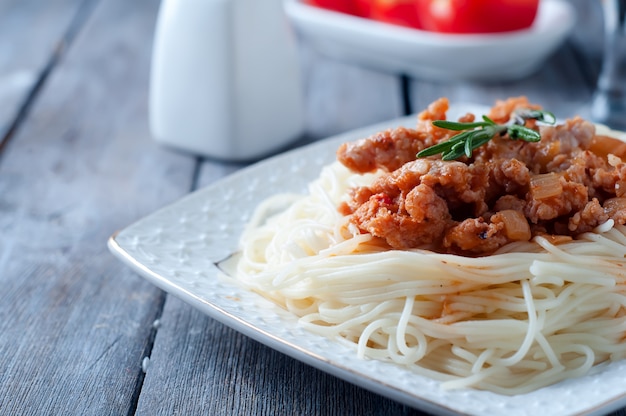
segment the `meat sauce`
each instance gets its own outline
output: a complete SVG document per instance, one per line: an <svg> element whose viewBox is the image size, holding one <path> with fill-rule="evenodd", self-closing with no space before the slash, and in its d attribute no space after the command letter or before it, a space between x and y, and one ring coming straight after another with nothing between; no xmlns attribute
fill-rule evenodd
<svg viewBox="0 0 626 416"><path fill-rule="evenodd" d="M557 126L539 126L531 119L525 126L540 131L540 142L513 140L506 136L496 137L474 151L471 158L465 156L453 161L442 161L440 157L415 158L419 151L451 138L456 132L434 126L431 121L447 119L448 99L440 98L419 114L416 129L399 128L378 133L368 138L342 145L337 152L338 160L354 173L383 172L370 186L351 189L347 199L339 208L360 229L384 240L391 248L402 249L425 247L438 251L472 256L489 254L512 241L527 241L538 235L564 236L572 237L591 230L610 219L619 224L626 223L626 146L621 140L596 134L595 125L576 116ZM523 96L497 102L487 115L498 124L507 123L516 109L539 109ZM458 121L472 122L475 115L467 114Z"/></svg>

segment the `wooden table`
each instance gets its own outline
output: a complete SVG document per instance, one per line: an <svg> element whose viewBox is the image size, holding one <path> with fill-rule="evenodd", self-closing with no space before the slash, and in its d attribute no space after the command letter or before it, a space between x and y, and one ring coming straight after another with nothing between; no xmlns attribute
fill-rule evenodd
<svg viewBox="0 0 626 416"><path fill-rule="evenodd" d="M68 415L179 414L350 415L415 414L419 412L330 376L274 351L209 318L146 282L108 253L106 242L110 234L163 206L240 168L242 164L222 163L167 149L152 141L147 120L148 78L153 30L159 2L155 0L0 0L0 257L0 414ZM584 33L600 32L597 10L591 10L575 35L535 74L516 83L437 83L381 73L326 59L302 40L301 47L307 94L306 140L313 140L417 111L439 96L491 105L496 98L524 94L562 116L587 115L600 60ZM594 9L593 2L578 1L577 7Z"/></svg>

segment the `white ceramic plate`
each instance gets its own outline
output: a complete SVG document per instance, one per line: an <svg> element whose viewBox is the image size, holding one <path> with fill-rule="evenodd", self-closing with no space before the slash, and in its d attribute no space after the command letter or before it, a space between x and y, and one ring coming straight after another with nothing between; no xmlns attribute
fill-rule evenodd
<svg viewBox="0 0 626 416"><path fill-rule="evenodd" d="M443 391L437 381L420 376L393 364L357 358L355 351L345 346L304 330L298 326L296 317L261 297L221 278L215 263L224 259L237 250L239 237L255 206L270 194L287 191L305 192L307 183L319 175L321 167L333 161L336 148L340 143L363 137L388 127L402 125L411 127L415 125L415 117L407 117L346 134L277 156L247 168L150 215L111 237L108 245L114 254L154 284L194 306L210 316L263 343L295 358L348 381L414 407L436 414L497 415L504 414L511 416L545 414L553 416L562 415L601 414L626 406L626 360L595 369L593 374L522 395L510 397L483 391L467 390ZM458 111L451 111L451 116L469 111L482 115L485 108L474 106L461 106Z"/></svg>
<svg viewBox="0 0 626 416"><path fill-rule="evenodd" d="M530 29L501 34L467 35L441 34L397 26L306 5L300 0L285 0L285 11L297 30L304 36L321 52L331 57L389 72L406 74L421 78L439 80L511 80L526 76L537 70L543 61L561 45L574 26L575 12L572 6L564 0L542 0L536 20Z"/></svg>

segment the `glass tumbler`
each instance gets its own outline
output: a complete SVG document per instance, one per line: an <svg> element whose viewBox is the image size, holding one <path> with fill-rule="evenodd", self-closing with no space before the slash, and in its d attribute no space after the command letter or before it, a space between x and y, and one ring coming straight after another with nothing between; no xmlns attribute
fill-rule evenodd
<svg viewBox="0 0 626 416"><path fill-rule="evenodd" d="M601 72L598 81L591 108L591 113L593 120L617 129L626 129L626 0L601 0L604 19L604 52Z"/></svg>

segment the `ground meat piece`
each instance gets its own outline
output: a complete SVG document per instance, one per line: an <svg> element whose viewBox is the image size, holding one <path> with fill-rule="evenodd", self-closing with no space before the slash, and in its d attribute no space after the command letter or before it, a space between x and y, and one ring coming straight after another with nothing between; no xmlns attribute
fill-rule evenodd
<svg viewBox="0 0 626 416"><path fill-rule="evenodd" d="M518 211L523 213L527 202L514 195L503 195L495 201L494 209L495 211L512 210Z"/></svg>
<svg viewBox="0 0 626 416"><path fill-rule="evenodd" d="M567 121L563 125L555 126L541 126L537 128L541 135L541 142L531 143L520 141L512 142L507 138L496 138L479 150L477 159L485 160L516 158L527 166L530 172L537 174L549 172L558 172L566 170L577 156L588 148L594 138L595 126L591 123L578 117Z"/></svg>
<svg viewBox="0 0 626 416"><path fill-rule="evenodd" d="M564 138L560 135L567 135L569 133L575 142L571 143L573 148L579 147L582 149L588 149L595 135L596 129L594 124L578 116L571 119L566 120L562 125L556 126L557 131L559 136L558 140L562 142Z"/></svg>
<svg viewBox="0 0 626 416"><path fill-rule="evenodd" d="M337 157L340 162L352 171L359 173L367 173L381 169L387 172L391 172L399 168L404 164L415 159L418 152L439 142L450 138L455 132L432 125L432 121L446 119L446 112L449 106L447 99L443 98L434 102L425 110L418 115L417 129L412 129L401 127L384 131L354 142L341 144L337 152ZM465 122L471 122L475 117L471 114L467 114L459 120Z"/></svg>
<svg viewBox="0 0 626 416"><path fill-rule="evenodd" d="M426 159L417 159L405 164L400 168L375 180L369 188L374 193L378 193L383 192L394 197L402 193L406 194L413 188L421 183L422 177L432 172L436 172L440 162Z"/></svg>
<svg viewBox="0 0 626 416"><path fill-rule="evenodd" d="M609 154L609 161L604 166L590 169L591 175L591 182L592 186L605 192L605 193L612 194L618 197L622 197L626 196L626 163L623 163L620 158Z"/></svg>
<svg viewBox="0 0 626 416"><path fill-rule="evenodd" d="M385 238L392 247L403 247L410 241L423 243L427 239L433 243L433 235L441 236L443 231L442 224L447 224L452 215L451 210L468 207L477 212L485 212L487 207L484 202L485 185L488 181L488 171L457 162L445 162L438 160L419 159L408 163L399 169L378 179L368 188L356 190L348 204L355 210L351 222L378 237ZM437 216L431 215L434 210ZM425 199L420 203L419 198Z"/></svg>
<svg viewBox="0 0 626 416"><path fill-rule="evenodd" d="M582 233L591 231L599 225L605 222L609 219L609 216L597 199L594 198L586 204L584 208L570 217L568 224L568 228L571 232Z"/></svg>
<svg viewBox="0 0 626 416"><path fill-rule="evenodd" d="M376 134L368 138L359 140L355 142L342 144L337 151L337 159L352 171L360 173L374 172L379 168L389 172L397 169L407 162L415 159L418 152L434 144L433 140L427 133L401 127L391 130L387 130Z"/></svg>
<svg viewBox="0 0 626 416"><path fill-rule="evenodd" d="M489 223L481 218L469 218L448 229L445 235L443 246L454 251L456 249L475 254L483 254L492 252L509 242L506 236L503 223Z"/></svg>
<svg viewBox="0 0 626 416"><path fill-rule="evenodd" d="M430 171L420 178L420 182L435 188L438 194L448 201L449 207L453 210L470 205L473 209L474 215L480 215L486 211L488 207L484 200L488 182L489 182L489 173L487 168L482 165L467 165L461 162L444 162L437 160L432 162Z"/></svg>
<svg viewBox="0 0 626 416"><path fill-rule="evenodd" d="M560 143L560 149L561 153L567 154L571 153L573 149L587 149L595 134L595 126L590 122L578 117L566 120L563 124L555 126L542 126L540 129L541 136L545 143L556 142Z"/></svg>
<svg viewBox="0 0 626 416"><path fill-rule="evenodd" d="M457 133L433 126L431 122L436 119L445 119L448 101L440 98L420 114L416 131L398 130L386 132L355 144L343 146L340 151L342 162L355 171L366 173L380 168L382 174L369 186L352 189L339 208L360 229L386 241L390 247L402 249L427 246L438 251L471 255L486 255L512 241L525 241L532 236L548 234L553 241L565 241L612 219L618 224L626 224L626 162L610 153L615 142L596 137L594 125L579 118L573 118L560 126L539 128L535 123L527 122L526 126L541 132L541 141L533 143L498 136L474 151L472 157L463 156L458 161L443 161L436 156L418 159L414 156L421 148L447 139ZM488 115L498 123L507 123L515 110L522 108L537 108L522 97L499 102ZM473 121L474 115L462 116L462 121ZM604 152L595 152L594 148L602 148Z"/></svg>
<svg viewBox="0 0 626 416"><path fill-rule="evenodd" d="M530 173L527 166L522 162L514 158L510 159L497 159L487 162L490 178L490 186L489 190L491 194L489 196L497 197L503 194L512 194L514 195L527 193L530 181Z"/></svg>
<svg viewBox="0 0 626 416"><path fill-rule="evenodd" d="M562 175L566 181L581 183L587 185L590 183L590 179L588 175L588 171L583 158L576 158L572 160L570 166L564 171L562 171Z"/></svg>
<svg viewBox="0 0 626 416"><path fill-rule="evenodd" d="M373 191L368 187L356 187L358 188L353 188L348 191L348 196L347 200L342 202L339 206L339 210L343 215L347 215L351 214L363 204L368 201L371 196L373 195Z"/></svg>
<svg viewBox="0 0 626 416"><path fill-rule="evenodd" d="M418 114L417 129L427 133L437 142L448 139L453 133L449 130L432 125L432 121L441 120L446 120L447 116L446 114L449 108L449 101L445 98L439 98L428 106L427 109ZM468 119L466 115L463 121L474 121Z"/></svg>
<svg viewBox="0 0 626 416"><path fill-rule="evenodd" d="M390 246L397 249L404 249L416 247L426 244L430 244L440 239L450 220L446 202L441 198L429 187L425 185L418 185L409 192L402 204L403 208L400 207L397 201L383 193L372 195L368 201L356 210L352 220L358 223L359 227L376 236L385 239Z"/></svg>
<svg viewBox="0 0 626 416"><path fill-rule="evenodd" d="M601 189L607 192L615 192L615 187L617 183L618 177L617 173L615 169L605 168L600 168L592 170L592 176L591 176L593 187Z"/></svg>
<svg viewBox="0 0 626 416"><path fill-rule="evenodd" d="M368 196L374 194L383 193L395 198L401 195L406 195L415 187L420 184L424 184L434 189L437 194L446 200L453 210L462 206L471 206L473 212L481 213L486 211L486 205L484 201L485 193L488 181L488 170L483 166L467 165L458 161L445 162L440 160L418 159L405 164L399 169L375 180L369 188L359 189L351 195L348 205L353 206L360 205L365 199L363 195Z"/></svg>
<svg viewBox="0 0 626 416"><path fill-rule="evenodd" d="M592 123L577 117L557 126L540 126L541 141L536 143L530 143L524 147L521 157L534 173L554 172L558 172L566 170L578 154L589 146L595 134L595 127Z"/></svg>
<svg viewBox="0 0 626 416"><path fill-rule="evenodd" d="M529 103L527 97L522 96L518 97L513 97L506 100L498 100L495 105L488 114L488 117L499 124L507 123L510 119L513 112L519 109L540 109L540 106Z"/></svg>
<svg viewBox="0 0 626 416"><path fill-rule="evenodd" d="M626 224L626 198L619 197L617 198L612 198L604 201L603 208L607 215L617 223L622 225Z"/></svg>
<svg viewBox="0 0 626 416"><path fill-rule="evenodd" d="M495 137L485 145L475 150L473 154L474 162L479 163L487 163L499 160L517 159L526 164L526 160L519 158L524 156L523 148L530 143L523 141L512 141L506 137Z"/></svg>
<svg viewBox="0 0 626 416"><path fill-rule="evenodd" d="M587 188L583 184L566 181L562 176L560 180L562 188L562 193L556 196L542 199L535 199L530 192L527 194L525 214L528 219L533 223L537 223L541 221L552 220L565 215L572 215L583 208L586 204L588 200Z"/></svg>

